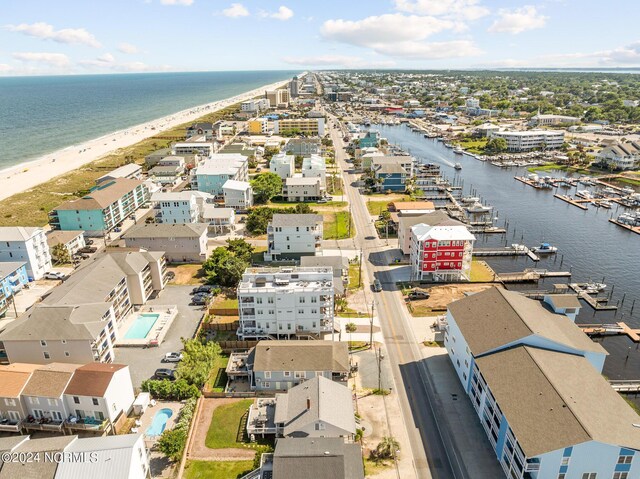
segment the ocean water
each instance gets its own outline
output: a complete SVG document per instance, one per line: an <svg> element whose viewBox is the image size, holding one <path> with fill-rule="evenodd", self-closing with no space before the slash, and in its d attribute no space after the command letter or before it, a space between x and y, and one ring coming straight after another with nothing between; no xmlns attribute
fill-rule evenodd
<svg viewBox="0 0 640 479"><path fill-rule="evenodd" d="M200 72L62 76L8 77L0 78L0 170L60 149L113 132L199 105L231 97L267 84L285 80L300 72L294 71L245 71L241 72Z"/></svg>

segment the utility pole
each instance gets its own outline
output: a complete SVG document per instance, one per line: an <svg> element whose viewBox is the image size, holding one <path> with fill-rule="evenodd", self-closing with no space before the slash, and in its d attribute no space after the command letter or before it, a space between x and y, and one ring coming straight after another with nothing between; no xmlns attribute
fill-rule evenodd
<svg viewBox="0 0 640 479"><path fill-rule="evenodd" d="M380 348L377 349L377 354L378 376L378 390L380 393L381 389L381 363L384 358L383 350Z"/></svg>
<svg viewBox="0 0 640 479"><path fill-rule="evenodd" d="M348 233L348 237L351 237L352 218L352 208L350 203L349 208L349 214Z"/></svg>
<svg viewBox="0 0 640 479"><path fill-rule="evenodd" d="M374 315L375 301L372 301L371 309L370 328L370 348L373 348L373 338L372 340L373 334L373 321Z"/></svg>
<svg viewBox="0 0 640 479"><path fill-rule="evenodd" d="M362 265L363 253L363 249L362 246L360 250L359 263L359 271L358 284L358 288L360 288L362 284L361 280L362 274Z"/></svg>

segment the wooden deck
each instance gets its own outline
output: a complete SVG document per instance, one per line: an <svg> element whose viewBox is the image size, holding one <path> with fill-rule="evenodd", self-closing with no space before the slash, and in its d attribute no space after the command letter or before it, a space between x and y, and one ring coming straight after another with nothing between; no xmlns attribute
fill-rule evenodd
<svg viewBox="0 0 640 479"><path fill-rule="evenodd" d="M640 226L635 227L622 223L615 219L611 218L610 217L609 222L613 223L623 228L633 232L637 234L640 234Z"/></svg>
<svg viewBox="0 0 640 479"><path fill-rule="evenodd" d="M578 324L584 333L590 336L612 336L627 335L633 342L640 343L640 329L633 329L623 322L616 322L618 323L606 324Z"/></svg>
<svg viewBox="0 0 640 479"><path fill-rule="evenodd" d="M566 202L583 210L588 210L588 207L580 203L586 201L584 200L576 200L571 197L567 195L554 194L554 197Z"/></svg>

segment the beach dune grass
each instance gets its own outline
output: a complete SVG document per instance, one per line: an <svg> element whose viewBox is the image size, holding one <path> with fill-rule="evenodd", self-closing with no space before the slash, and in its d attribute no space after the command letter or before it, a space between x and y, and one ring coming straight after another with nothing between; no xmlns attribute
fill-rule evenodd
<svg viewBox="0 0 640 479"><path fill-rule="evenodd" d="M253 470L253 461L191 461L187 461L183 477L186 479L236 479L242 477Z"/></svg>
<svg viewBox="0 0 640 479"><path fill-rule="evenodd" d="M95 180L109 171L130 162L143 164L145 156L158 149L168 147L175 138L184 138L186 134L186 128L196 122L214 122L237 110L240 105L236 104L165 131L128 147L117 150L103 157L86 164L75 170L54 178L31 189L0 201L0 226L45 226L48 222L48 213L63 202L80 197L86 194L89 189L95 185Z"/></svg>

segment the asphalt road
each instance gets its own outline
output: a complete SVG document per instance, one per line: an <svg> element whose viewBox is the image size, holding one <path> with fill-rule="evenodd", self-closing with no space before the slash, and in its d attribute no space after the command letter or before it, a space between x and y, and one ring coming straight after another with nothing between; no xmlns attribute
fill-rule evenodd
<svg viewBox="0 0 640 479"><path fill-rule="evenodd" d="M342 132L331 127L330 131L336 153L336 161L344 172L345 189L351 206L357 232L355 243L364 247L363 275L368 303L374 301L377 309L392 371L410 444L415 471L418 478L461 479L469 477L458 455L449 430L437 411L433 384L408 321L406 306L390 275L388 265L392 256L386 252L384 243L378 237L362 196L353 184L360 177L348 171L353 167L346 162ZM366 283L371 284L374 278L379 278L384 290L379 293L373 293ZM331 124L336 118L329 115Z"/></svg>

